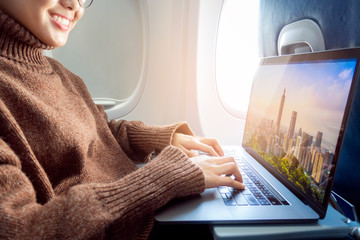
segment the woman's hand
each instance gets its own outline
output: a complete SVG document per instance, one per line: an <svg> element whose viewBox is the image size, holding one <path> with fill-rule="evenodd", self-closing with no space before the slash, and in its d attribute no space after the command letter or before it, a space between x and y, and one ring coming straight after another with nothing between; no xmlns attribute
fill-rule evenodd
<svg viewBox="0 0 360 240"><path fill-rule="evenodd" d="M206 188L211 188L221 186L229 186L238 189L243 189L246 187L242 182L242 177L238 167L233 157L220 157L224 155L222 148L216 139L205 138L194 136L187 135L179 133L174 133L171 144L179 148L185 152L195 164L199 166L204 173L205 179ZM212 156L203 155L197 156L199 155L192 150L198 150L206 153Z"/></svg>
<svg viewBox="0 0 360 240"><path fill-rule="evenodd" d="M233 157L217 157L201 156L197 156L189 159L201 168L204 174L205 178L205 188L212 188L220 186L227 186L232 187L236 189L244 189L245 185L241 182L243 182L242 176L236 163Z"/></svg>
<svg viewBox="0 0 360 240"><path fill-rule="evenodd" d="M216 139L205 138L194 136L187 135L179 133L174 133L171 143L172 145L177 147L184 151L188 156L189 157L194 157L199 155L195 152L191 150L198 150L209 154L209 155L218 157L224 155L223 151L220 145Z"/></svg>

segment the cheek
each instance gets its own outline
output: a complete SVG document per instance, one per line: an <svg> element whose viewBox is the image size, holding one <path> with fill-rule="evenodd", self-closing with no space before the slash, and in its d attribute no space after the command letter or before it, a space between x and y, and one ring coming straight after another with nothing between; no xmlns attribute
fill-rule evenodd
<svg viewBox="0 0 360 240"><path fill-rule="evenodd" d="M75 16L75 23L81 19L83 17L85 9L84 8L80 8L77 12Z"/></svg>
<svg viewBox="0 0 360 240"><path fill-rule="evenodd" d="M82 17L84 13L84 9L82 7L77 13L75 16L75 17L72 24L71 25L71 30L70 32L74 29L77 23Z"/></svg>
<svg viewBox="0 0 360 240"><path fill-rule="evenodd" d="M38 38L42 41L44 37L46 32L48 31L49 26L49 22L47 21L45 21L45 19L42 15L38 14L39 15L34 15L30 16L22 15L24 16L22 19L22 24L31 32Z"/></svg>

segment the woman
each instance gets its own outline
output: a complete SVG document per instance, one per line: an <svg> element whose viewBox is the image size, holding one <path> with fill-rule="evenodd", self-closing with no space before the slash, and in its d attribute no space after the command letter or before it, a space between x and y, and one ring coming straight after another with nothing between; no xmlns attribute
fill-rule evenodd
<svg viewBox="0 0 360 240"><path fill-rule="evenodd" d="M43 56L42 49L51 49L62 46L66 43L70 32L84 13L85 0L13 0L0 2L0 227L0 239L102 239L109 238L132 239L146 239L152 229L154 212L173 198L200 193L206 188L228 185L237 188L244 188L240 172L232 158L222 157L223 153L216 140L204 138L195 137L186 123L179 123L167 126L149 126L137 121L108 121L103 108L95 105L82 80L65 68L58 61ZM201 150L215 157L195 157L193 150ZM134 162L148 163L138 170ZM149 157L154 150L159 154L149 162ZM235 179L227 176L234 175Z"/></svg>

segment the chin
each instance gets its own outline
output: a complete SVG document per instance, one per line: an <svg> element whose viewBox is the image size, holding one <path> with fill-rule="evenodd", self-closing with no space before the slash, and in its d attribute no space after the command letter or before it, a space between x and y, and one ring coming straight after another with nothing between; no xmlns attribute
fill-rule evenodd
<svg viewBox="0 0 360 240"><path fill-rule="evenodd" d="M60 34L49 34L51 35L46 35L40 36L38 37L40 41L47 45L55 48L64 46L67 43L68 37Z"/></svg>
<svg viewBox="0 0 360 240"><path fill-rule="evenodd" d="M67 38L66 40L62 40L56 39L57 40L46 41L42 41L47 45L55 48L64 46L67 42Z"/></svg>
<svg viewBox="0 0 360 240"><path fill-rule="evenodd" d="M65 42L63 42L51 45L51 46L55 48L62 47L66 44L66 40Z"/></svg>

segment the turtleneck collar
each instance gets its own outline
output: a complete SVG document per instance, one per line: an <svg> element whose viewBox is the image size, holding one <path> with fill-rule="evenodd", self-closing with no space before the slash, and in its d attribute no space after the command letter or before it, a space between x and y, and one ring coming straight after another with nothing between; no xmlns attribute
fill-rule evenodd
<svg viewBox="0 0 360 240"><path fill-rule="evenodd" d="M43 50L47 49L48 50L54 48L43 43L36 37L26 28L12 18L5 14L0 11L0 55L21 65L27 69L45 73L45 72L49 73L51 67L47 60L43 55Z"/></svg>

